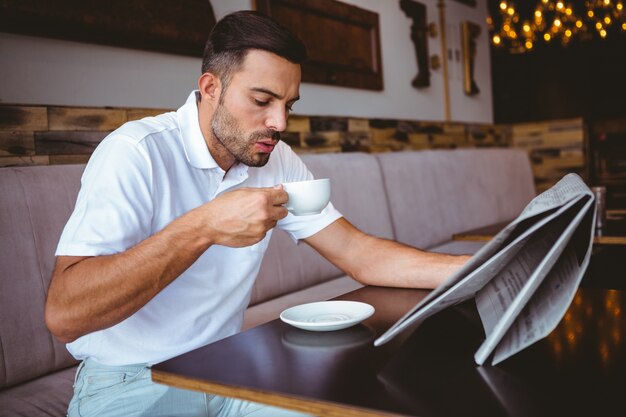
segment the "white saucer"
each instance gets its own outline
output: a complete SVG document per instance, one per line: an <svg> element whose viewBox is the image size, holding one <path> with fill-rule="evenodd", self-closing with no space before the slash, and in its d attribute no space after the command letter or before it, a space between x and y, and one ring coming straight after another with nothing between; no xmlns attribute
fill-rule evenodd
<svg viewBox="0 0 626 417"><path fill-rule="evenodd" d="M346 328L357 324L371 316L375 310L371 305L365 303L352 301L326 301L299 305L285 310L280 315L280 319L284 322L298 328L313 331L332 331Z"/></svg>

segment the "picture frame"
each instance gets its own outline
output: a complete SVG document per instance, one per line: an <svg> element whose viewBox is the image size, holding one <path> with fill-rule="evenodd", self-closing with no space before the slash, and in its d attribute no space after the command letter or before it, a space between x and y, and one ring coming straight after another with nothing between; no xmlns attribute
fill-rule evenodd
<svg viewBox="0 0 626 417"><path fill-rule="evenodd" d="M102 1L64 0L1 0L0 5L0 30L13 33L91 43L194 56L202 56L208 35L215 23L215 17L209 0L179 0L170 2L147 0L112 0Z"/></svg>
<svg viewBox="0 0 626 417"><path fill-rule="evenodd" d="M477 1L475 0L453 0L459 3L461 3L470 7L476 7L477 3Z"/></svg>
<svg viewBox="0 0 626 417"><path fill-rule="evenodd" d="M482 30L479 24L469 21L461 21L462 52L463 74L463 85L464 93L469 96L479 95L480 89L475 80L475 69L477 49L477 44L476 40L480 35Z"/></svg>
<svg viewBox="0 0 626 417"><path fill-rule="evenodd" d="M307 47L309 60L302 65L302 81L313 83L372 90L383 90L383 85L379 17L377 13L334 0L256 0L257 10L273 18L298 36Z"/></svg>

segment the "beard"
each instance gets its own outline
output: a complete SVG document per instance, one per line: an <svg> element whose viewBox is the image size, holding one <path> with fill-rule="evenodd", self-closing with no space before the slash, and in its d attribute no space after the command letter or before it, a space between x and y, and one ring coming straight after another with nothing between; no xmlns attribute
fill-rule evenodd
<svg viewBox="0 0 626 417"><path fill-rule="evenodd" d="M224 105L220 103L214 113L211 122L211 127L213 135L236 160L250 167L262 167L268 163L271 153L265 152L258 152L254 150L255 143L261 140L269 138L276 140L280 140L280 132L269 129L262 131L258 131L247 134L243 131L235 117L228 111Z"/></svg>

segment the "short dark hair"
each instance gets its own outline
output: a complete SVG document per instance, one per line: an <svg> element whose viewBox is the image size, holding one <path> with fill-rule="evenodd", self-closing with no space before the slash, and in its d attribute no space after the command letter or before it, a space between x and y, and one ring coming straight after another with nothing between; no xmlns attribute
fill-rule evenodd
<svg viewBox="0 0 626 417"><path fill-rule="evenodd" d="M226 88L233 73L239 70L248 51L252 49L257 49L271 52L297 64L304 62L307 58L306 48L302 42L291 32L269 17L256 11L245 10L228 14L215 24L205 45L202 67L202 73L210 72L218 76Z"/></svg>

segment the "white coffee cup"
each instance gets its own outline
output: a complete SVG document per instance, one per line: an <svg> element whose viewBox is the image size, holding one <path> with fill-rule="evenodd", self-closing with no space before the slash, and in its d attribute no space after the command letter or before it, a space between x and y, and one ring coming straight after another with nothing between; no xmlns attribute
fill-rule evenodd
<svg viewBox="0 0 626 417"><path fill-rule="evenodd" d="M283 183L283 188L289 195L289 199L285 206L292 214L298 216L318 214L327 206L330 200L330 180L327 178L314 180L295 182Z"/></svg>

